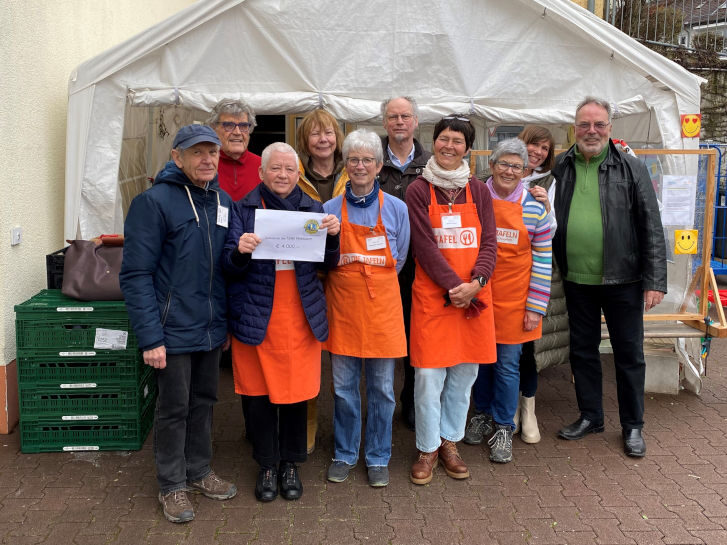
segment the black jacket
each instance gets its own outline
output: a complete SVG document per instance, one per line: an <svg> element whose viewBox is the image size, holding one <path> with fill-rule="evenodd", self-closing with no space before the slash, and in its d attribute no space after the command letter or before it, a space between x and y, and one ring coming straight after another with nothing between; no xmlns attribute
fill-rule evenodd
<svg viewBox="0 0 727 545"><path fill-rule="evenodd" d="M642 161L622 153L609 141L608 153L599 167L599 190L604 241L603 248L603 283L612 285L641 281L643 290L667 291L666 250L663 229L656 196L647 170ZM559 155L552 173L558 181L554 205L558 227L553 240L553 252L564 278L568 271L566 248L569 211L575 185L575 145L566 152Z"/></svg>
<svg viewBox="0 0 727 545"><path fill-rule="evenodd" d="M379 174L380 187L384 192L394 196L405 202L405 195L408 185L420 175L428 160L432 154L424 149L416 139L414 141L414 158L409 164L403 172L391 162L388 152L388 144L389 140L388 137L382 137L382 143L384 159L382 168Z"/></svg>

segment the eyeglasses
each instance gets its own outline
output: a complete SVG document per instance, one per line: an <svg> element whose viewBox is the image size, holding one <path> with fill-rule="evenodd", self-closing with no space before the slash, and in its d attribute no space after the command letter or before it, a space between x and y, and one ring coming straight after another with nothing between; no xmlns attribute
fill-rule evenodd
<svg viewBox="0 0 727 545"><path fill-rule="evenodd" d="M582 132L588 131L593 126L596 131L601 132L605 131L611 123L602 122L590 123L586 122L582 122L575 125L576 129Z"/></svg>
<svg viewBox="0 0 727 545"><path fill-rule="evenodd" d="M514 174L521 174L524 170L524 166L519 164L514 164L503 161L496 161L495 163L499 168L500 170L505 171L511 169Z"/></svg>
<svg viewBox="0 0 727 545"><path fill-rule="evenodd" d="M348 166L352 167L356 167L361 162L365 167L369 167L375 164L376 160L375 158L369 157L360 158L354 157L349 157L346 162Z"/></svg>
<svg viewBox="0 0 727 545"><path fill-rule="evenodd" d="M465 122L469 122L471 120L467 119L469 118L452 115L448 116L442 118L445 120L452 120L454 119Z"/></svg>
<svg viewBox="0 0 727 545"><path fill-rule="evenodd" d="M216 124L223 128L225 132L233 132L237 126L242 133L248 133L253 124L246 122L242 122L238 123L232 122L219 122Z"/></svg>
<svg viewBox="0 0 727 545"><path fill-rule="evenodd" d="M395 122L400 119L404 122L408 122L412 120L415 116L411 114L389 114L391 115L386 115L387 120L393 122Z"/></svg>

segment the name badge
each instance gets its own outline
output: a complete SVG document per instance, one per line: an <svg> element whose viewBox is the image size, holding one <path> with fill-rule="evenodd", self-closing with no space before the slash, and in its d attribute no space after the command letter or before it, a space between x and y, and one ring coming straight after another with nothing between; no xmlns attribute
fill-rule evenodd
<svg viewBox="0 0 727 545"><path fill-rule="evenodd" d="M386 248L386 236L374 236L372 237L367 237L366 240L367 250L371 251L372 250L377 250L381 249Z"/></svg>
<svg viewBox="0 0 727 545"><path fill-rule="evenodd" d="M442 214L441 216L442 224L442 228L458 228L462 227L461 218L461 214Z"/></svg>
<svg viewBox="0 0 727 545"><path fill-rule="evenodd" d="M217 208L217 225L226 228L228 227L229 208L220 205Z"/></svg>
<svg viewBox="0 0 727 545"><path fill-rule="evenodd" d="M517 245L519 241L519 231L514 229L498 228L500 227L496 228L497 238L497 242L502 244L506 244Z"/></svg>

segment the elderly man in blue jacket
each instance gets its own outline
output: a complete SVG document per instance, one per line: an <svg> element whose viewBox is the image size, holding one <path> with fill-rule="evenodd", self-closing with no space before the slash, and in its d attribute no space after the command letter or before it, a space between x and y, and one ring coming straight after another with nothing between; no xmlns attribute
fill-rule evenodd
<svg viewBox="0 0 727 545"><path fill-rule="evenodd" d="M227 340L225 283L221 268L221 256L226 238L231 198L219 188L217 177L220 142L213 129L200 125L189 125L180 129L173 142L172 158L158 175L152 188L137 196L131 204L125 223L125 245L120 279L130 319L146 364L156 368L158 395L154 426L154 447L160 501L165 517L172 522L186 522L194 519L194 511L186 492L201 493L213 499L225 500L237 495L236 485L219 478L210 467L212 410L217 398L220 353Z"/></svg>

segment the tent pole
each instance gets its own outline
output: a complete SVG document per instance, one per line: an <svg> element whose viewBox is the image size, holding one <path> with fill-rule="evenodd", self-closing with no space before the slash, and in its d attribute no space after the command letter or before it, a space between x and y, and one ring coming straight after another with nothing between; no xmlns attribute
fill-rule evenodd
<svg viewBox="0 0 727 545"><path fill-rule="evenodd" d="M587 8L590 12L595 13L595 0L588 0L588 8Z"/></svg>

